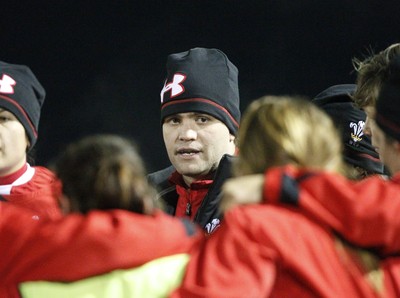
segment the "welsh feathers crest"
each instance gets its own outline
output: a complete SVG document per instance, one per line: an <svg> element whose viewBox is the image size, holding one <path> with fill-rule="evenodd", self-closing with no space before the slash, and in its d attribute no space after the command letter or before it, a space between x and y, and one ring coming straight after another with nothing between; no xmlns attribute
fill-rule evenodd
<svg viewBox="0 0 400 298"><path fill-rule="evenodd" d="M216 218L214 218L211 222L206 225L205 228L208 234L210 234L214 232L220 225L220 220Z"/></svg>
<svg viewBox="0 0 400 298"><path fill-rule="evenodd" d="M351 121L349 125L353 130L352 134L351 132L351 137L354 142L356 143L361 141L362 139L365 122L361 120L357 122L359 123L352 122Z"/></svg>

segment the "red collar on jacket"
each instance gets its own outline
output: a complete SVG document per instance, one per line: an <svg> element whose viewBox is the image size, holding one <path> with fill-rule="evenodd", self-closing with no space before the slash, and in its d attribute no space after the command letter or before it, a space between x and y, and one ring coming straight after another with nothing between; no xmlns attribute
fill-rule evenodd
<svg viewBox="0 0 400 298"><path fill-rule="evenodd" d="M26 163L20 168L20 169L15 172L5 176L1 177L0 178L0 185L7 185L11 184L20 177L24 174L28 167Z"/></svg>
<svg viewBox="0 0 400 298"><path fill-rule="evenodd" d="M213 182L213 180L201 180L195 181L188 187L184 181L182 175L176 171L171 174L169 180L171 183L176 185L176 190L178 194L178 200L175 213L175 216L180 217L188 217L192 220L194 220L196 214L203 200L207 193L209 188Z"/></svg>

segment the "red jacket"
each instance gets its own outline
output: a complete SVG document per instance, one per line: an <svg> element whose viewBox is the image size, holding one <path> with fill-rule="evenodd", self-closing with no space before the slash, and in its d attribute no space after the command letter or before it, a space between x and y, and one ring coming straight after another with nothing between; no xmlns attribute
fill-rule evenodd
<svg viewBox="0 0 400 298"><path fill-rule="evenodd" d="M350 240L374 248L383 253L398 252L399 220L398 212L393 211L391 202L396 201L395 194L400 192L400 185L395 182L385 182L379 178L372 178L370 184L350 182L337 175L316 173L287 167L272 169L266 173L265 198L268 202L289 202L298 206L251 205L234 208L225 215L225 219L219 230L196 249L189 263L183 284L172 297L361 297L400 297L400 257L380 257L357 249L340 238L345 237ZM340 195L347 192L348 196Z"/></svg>
<svg viewBox="0 0 400 298"><path fill-rule="evenodd" d="M94 211L85 216L74 214L54 221L38 220L33 220L31 213L7 203L0 203L0 247L1 255L0 262L0 292L2 297L19 297L17 287L21 282L34 280L65 281L75 281L86 277L98 275L116 269L132 268L157 258L188 251L198 238L190 236L182 221L159 212L152 216L147 216L120 210L106 212ZM203 236L196 230L195 235Z"/></svg>
<svg viewBox="0 0 400 298"><path fill-rule="evenodd" d="M31 167L27 164L22 174L17 177L14 176L13 183L0 185L0 195L7 201L16 205L24 207L34 212L39 217L43 217L55 219L61 217L62 215L57 199L61 192L61 185L58 180L52 172L46 168L37 166L35 167Z"/></svg>
<svg viewBox="0 0 400 298"><path fill-rule="evenodd" d="M400 206L400 174L396 175L390 180L386 180L378 176L373 176L360 181L349 180L337 174L300 169L290 166L273 168L267 171L265 175L264 192L264 201L270 204L285 203L296 207L296 209L317 221L328 226L354 244L372 248L383 255L400 254L400 218L399 214Z"/></svg>

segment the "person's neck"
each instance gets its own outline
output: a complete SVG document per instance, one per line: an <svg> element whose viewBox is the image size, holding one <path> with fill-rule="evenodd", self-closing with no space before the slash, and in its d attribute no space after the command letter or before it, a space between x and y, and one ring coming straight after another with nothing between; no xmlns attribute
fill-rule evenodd
<svg viewBox="0 0 400 298"><path fill-rule="evenodd" d="M19 169L9 174L3 175L5 176L0 176L0 185L7 185L11 184L24 174L26 171L28 166L26 162L19 168Z"/></svg>

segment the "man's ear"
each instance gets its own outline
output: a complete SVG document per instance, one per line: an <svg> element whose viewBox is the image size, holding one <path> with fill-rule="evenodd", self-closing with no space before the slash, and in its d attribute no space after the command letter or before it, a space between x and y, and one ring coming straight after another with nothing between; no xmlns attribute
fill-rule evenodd
<svg viewBox="0 0 400 298"><path fill-rule="evenodd" d="M26 152L28 152L31 145L29 138L25 133L26 143L27 143Z"/></svg>
<svg viewBox="0 0 400 298"><path fill-rule="evenodd" d="M234 135L230 134L229 140L230 142L234 142L236 138Z"/></svg>

